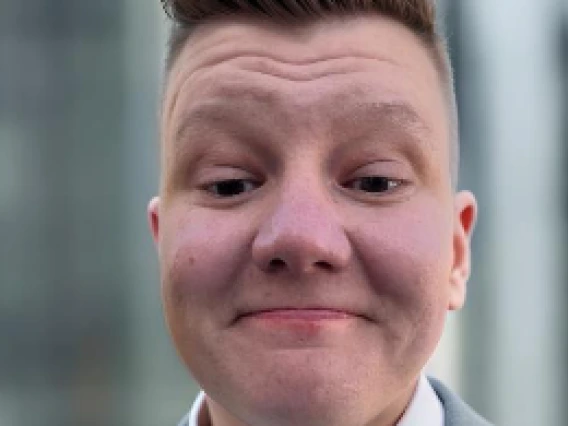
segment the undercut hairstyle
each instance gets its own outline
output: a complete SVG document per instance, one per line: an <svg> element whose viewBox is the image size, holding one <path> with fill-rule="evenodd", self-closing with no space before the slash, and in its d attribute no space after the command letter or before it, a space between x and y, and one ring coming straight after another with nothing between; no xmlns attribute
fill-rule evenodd
<svg viewBox="0 0 568 426"><path fill-rule="evenodd" d="M172 68L193 31L198 25L219 18L235 16L256 17L282 24L310 23L328 17L337 17L361 14L375 14L388 17L400 23L413 32L426 48L439 74L441 85L447 99L450 122L450 170L453 186L457 186L459 163L459 128L453 75L446 40L437 27L435 0L161 0L162 6L172 22L170 29L166 57L166 78Z"/></svg>

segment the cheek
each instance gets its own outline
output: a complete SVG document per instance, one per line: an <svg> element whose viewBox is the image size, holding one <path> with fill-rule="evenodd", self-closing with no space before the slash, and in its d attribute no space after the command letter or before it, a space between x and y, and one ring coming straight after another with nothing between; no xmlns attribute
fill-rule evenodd
<svg viewBox="0 0 568 426"><path fill-rule="evenodd" d="M240 269L247 255L248 240L245 228L234 220L221 219L210 212L202 210L191 210L173 209L165 215L161 247L162 293L167 316L176 315L178 321L181 315L186 323L195 320L212 309L218 312L224 312L224 305L232 300L231 294L235 291L235 280L240 274Z"/></svg>
<svg viewBox="0 0 568 426"><path fill-rule="evenodd" d="M356 239L365 272L381 306L377 308L378 316L387 321L397 318L402 327L425 328L433 322L443 322L447 308L449 293L449 281L452 259L452 227L451 216L434 203L421 202L408 203L403 207L386 210L365 222L369 225L360 227Z"/></svg>

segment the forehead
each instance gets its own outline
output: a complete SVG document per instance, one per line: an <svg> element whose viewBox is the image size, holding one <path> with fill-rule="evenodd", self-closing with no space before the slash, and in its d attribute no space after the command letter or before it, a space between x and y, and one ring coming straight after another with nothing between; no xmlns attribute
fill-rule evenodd
<svg viewBox="0 0 568 426"><path fill-rule="evenodd" d="M273 109L285 120L289 111L293 120L315 120L324 116L331 117L349 109L359 111L352 116L360 121L373 116L363 111L400 112L401 116L427 127L447 128L443 96L436 69L427 50L413 33L402 25L381 16L364 17L330 18L312 23L299 25L278 25L260 20L243 20L218 21L200 25L188 40L168 77L162 115L162 138L167 141L177 138L184 124L195 111L213 110L212 105L222 105L226 111L217 113L219 119L232 107L235 111L258 108L261 114ZM396 108L378 108L382 104Z"/></svg>

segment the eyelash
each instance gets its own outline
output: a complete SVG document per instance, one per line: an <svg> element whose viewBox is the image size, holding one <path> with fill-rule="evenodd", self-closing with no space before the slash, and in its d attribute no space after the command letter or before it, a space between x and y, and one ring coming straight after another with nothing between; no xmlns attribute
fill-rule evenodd
<svg viewBox="0 0 568 426"><path fill-rule="evenodd" d="M404 181L400 179L395 179L383 176L366 176L354 179L341 186L370 194L382 194L391 192L396 190L404 184ZM250 192L255 190L262 186L262 183L251 179L240 179L228 179L222 180L206 185L203 189L218 198L229 198L236 197L244 193ZM377 185L380 187L375 191Z"/></svg>
<svg viewBox="0 0 568 426"><path fill-rule="evenodd" d="M244 193L249 192L258 188L262 185L260 182L249 179L240 179L226 179L211 183L205 186L204 190L219 198L226 198L235 197Z"/></svg>
<svg viewBox="0 0 568 426"><path fill-rule="evenodd" d="M351 180L344 186L348 188L358 190L366 193L379 194L391 192L397 189L404 184L404 181L400 179L395 179L384 176L364 176ZM378 184L381 188L378 190L373 190L369 188L372 186L377 186ZM383 187L386 185L386 188Z"/></svg>

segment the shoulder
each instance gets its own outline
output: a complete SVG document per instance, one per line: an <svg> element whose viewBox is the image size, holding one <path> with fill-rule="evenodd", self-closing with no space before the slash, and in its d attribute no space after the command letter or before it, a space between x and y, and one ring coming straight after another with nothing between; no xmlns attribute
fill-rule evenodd
<svg viewBox="0 0 568 426"><path fill-rule="evenodd" d="M458 396L439 381L430 377L428 379L431 385L441 402L444 409L446 426L492 426L489 422L481 417Z"/></svg>

